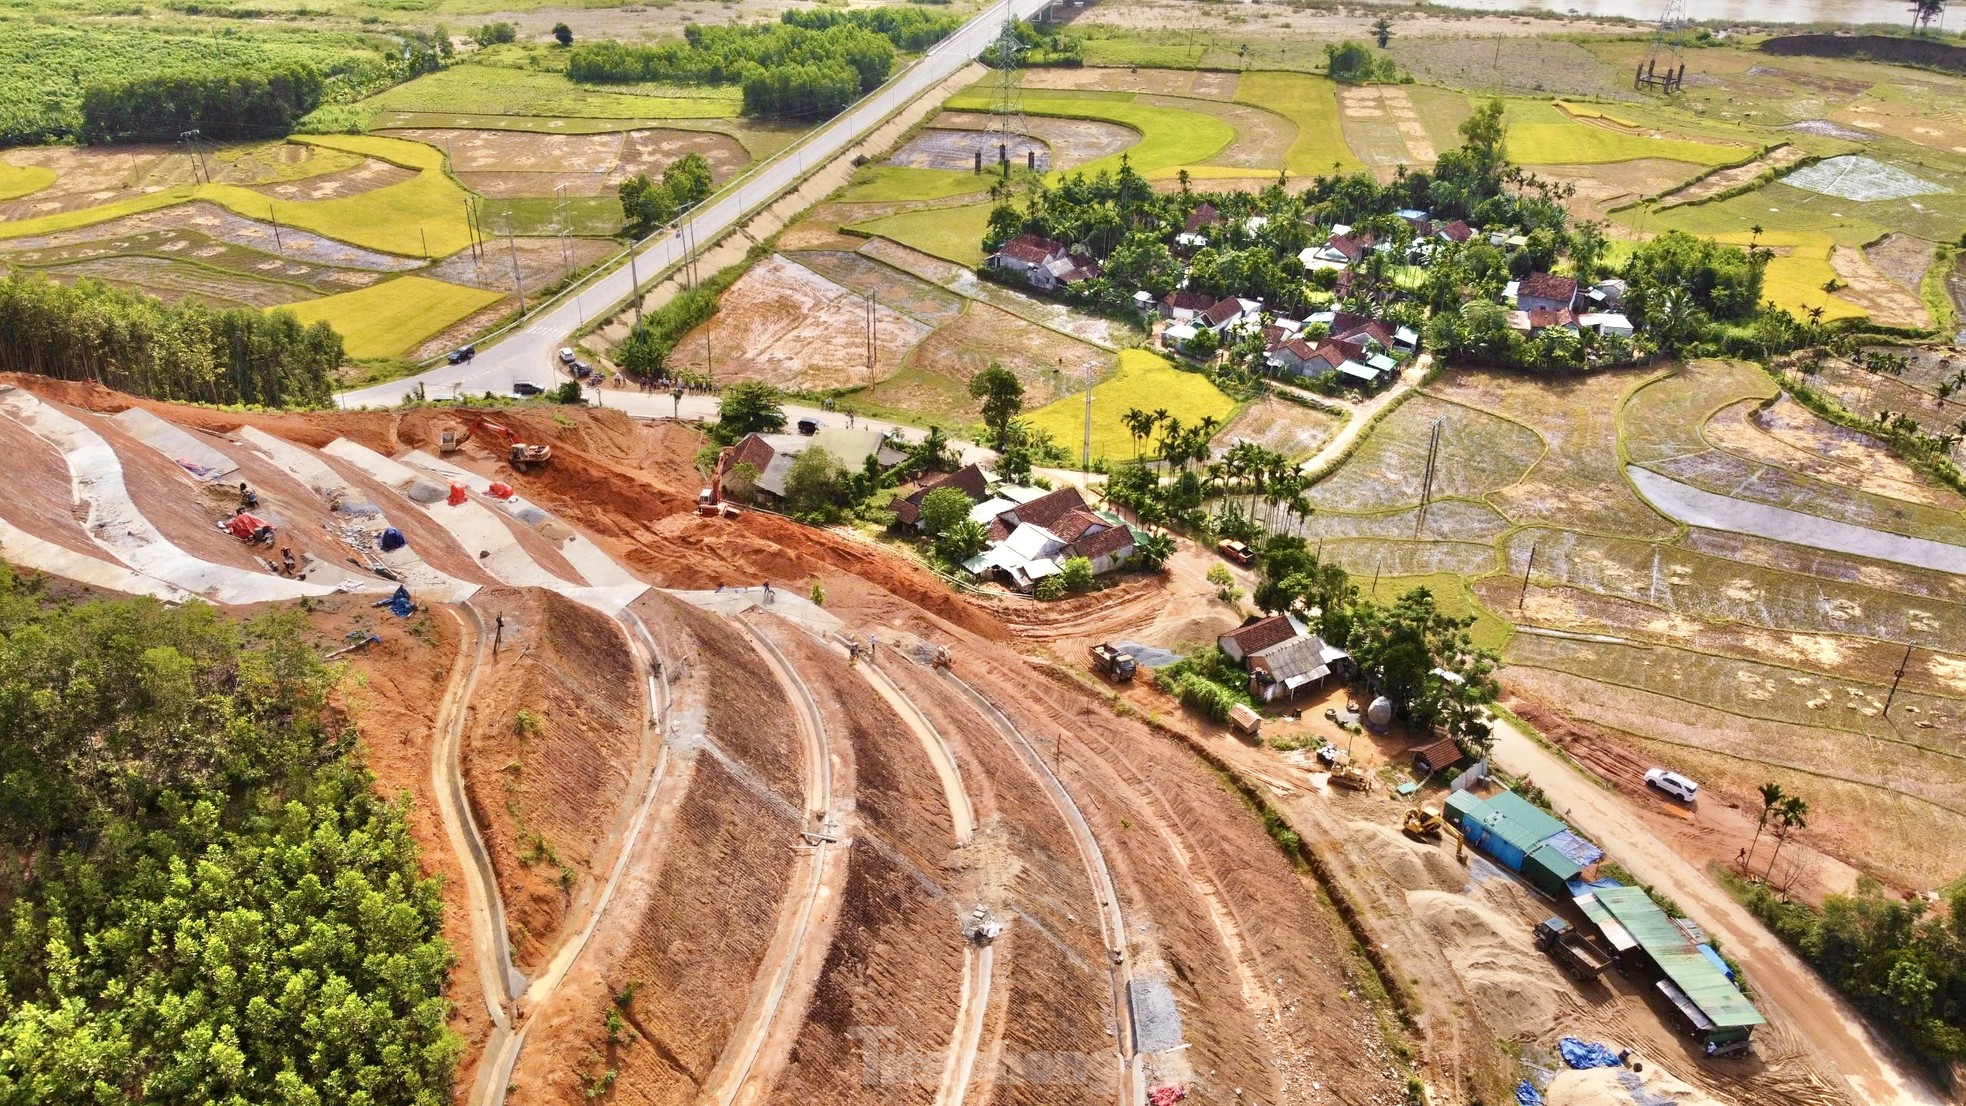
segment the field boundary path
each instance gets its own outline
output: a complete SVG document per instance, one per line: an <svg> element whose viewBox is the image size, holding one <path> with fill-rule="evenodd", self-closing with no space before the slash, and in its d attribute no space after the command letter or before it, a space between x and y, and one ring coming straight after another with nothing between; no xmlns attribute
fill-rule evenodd
<svg viewBox="0 0 1966 1106"><path fill-rule="evenodd" d="M795 984L803 991L816 982L830 944L830 914L838 908L840 896L827 891L843 882L846 851L834 805L844 797L834 795L829 734L816 699L768 633L754 625L747 612L728 616L768 666L795 709L796 724L805 747L806 827L802 832L807 843L797 854L805 869L802 892L797 874L766 955L766 968L760 972L744 1012L709 1077L702 1083L697 1100L725 1106L740 1102L757 1102L769 1097L770 1085L759 1087L752 1077L769 1047L775 1044L789 1050L793 1037L781 1024L781 1005Z"/></svg>
<svg viewBox="0 0 1966 1106"><path fill-rule="evenodd" d="M1637 877L1684 906L1739 959L1763 1004L1777 1009L1781 1017L1816 1050L1819 1069L1841 1077L1856 1099L1871 1106L1939 1106L1942 1101L1920 1077L1897 1064L1856 1012L1756 918L1701 871L1633 820L1620 797L1603 789L1509 723L1496 722L1495 760L1547 792L1554 806L1582 832L1600 843Z"/></svg>
<svg viewBox="0 0 1966 1106"><path fill-rule="evenodd" d="M1119 1101L1122 1106L1145 1106L1145 1073L1143 1059L1137 1048L1137 1035L1132 1004L1132 957L1128 955L1125 922L1116 886L1102 849L1087 820L1061 779L1030 740L998 706L947 668L939 671L991 725L1019 757L1033 777L1043 783L1053 803L1070 828L1099 905L1098 915L1108 953L1111 993L1116 1028L1115 1043L1122 1068Z"/></svg>
<svg viewBox="0 0 1966 1106"><path fill-rule="evenodd" d="M590 281L576 285L492 336L504 339L486 349L467 367L440 365L414 376L338 395L341 406L394 405L423 385L443 387L455 380L471 391L481 391L511 380L514 373L537 374L550 367L552 354L590 315L582 305L588 294L610 307L591 314L604 318L639 290L633 275L647 275L643 285L656 281L687 257L687 243L715 242L796 185L809 173L849 150L865 134L961 70L995 40L1006 17L1031 18L1051 0L1004 0L985 9L850 108L791 146L730 181L691 215L686 236L674 227L631 250L634 266L621 265Z"/></svg>
<svg viewBox="0 0 1966 1106"><path fill-rule="evenodd" d="M1641 496L1664 516L1687 525L1744 534L1794 545L1966 575L1966 547L1888 532L1704 490L1637 466L1627 466L1626 473Z"/></svg>

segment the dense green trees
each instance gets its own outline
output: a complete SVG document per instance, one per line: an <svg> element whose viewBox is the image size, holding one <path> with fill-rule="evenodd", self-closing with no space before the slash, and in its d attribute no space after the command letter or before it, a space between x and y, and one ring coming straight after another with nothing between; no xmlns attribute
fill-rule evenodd
<svg viewBox="0 0 1966 1106"><path fill-rule="evenodd" d="M421 878L401 810L373 795L369 777L349 759L349 727L326 702L333 675L314 655L294 614L273 614L240 626L202 604L172 610L148 601L54 605L0 564L0 898L10 905L0 925L0 1103L446 1104L462 1041L445 1026L451 1009L442 992L453 955L439 936L442 906L435 881Z"/></svg>
<svg viewBox="0 0 1966 1106"><path fill-rule="evenodd" d="M618 184L618 193L623 210L626 229L636 237L643 236L675 219L678 215L709 196L713 188L713 178L710 164L701 154L692 152L665 167L660 184L653 181L645 174L639 174Z"/></svg>
<svg viewBox="0 0 1966 1106"><path fill-rule="evenodd" d="M1678 291L1690 298L1686 307L1719 320L1737 320L1752 314L1759 305L1766 259L1733 246L1671 230L1637 246L1625 273L1630 285L1625 306L1636 322L1646 320L1665 309L1670 292Z"/></svg>
<svg viewBox="0 0 1966 1106"><path fill-rule="evenodd" d="M834 114L886 80L894 65L896 48L918 49L942 37L958 23L952 18L909 9L878 9L850 12L821 9L807 12L787 12L782 22L751 25L687 26L682 40L649 45L599 42L572 47L566 72L573 80L600 83L739 84L743 88L745 112L752 115L814 117Z"/></svg>
<svg viewBox="0 0 1966 1106"><path fill-rule="evenodd" d="M958 523L968 518L973 503L967 494L958 487L946 486L931 490L923 499L919 508L919 525L922 531L932 537L938 537Z"/></svg>
<svg viewBox="0 0 1966 1106"><path fill-rule="evenodd" d="M303 327L290 311L216 310L189 298L173 306L139 292L125 291L87 280L66 287L35 276L0 277L0 369L74 380L94 380L121 391L166 400L294 407L325 406L331 398L330 372L344 360L341 338L325 322Z"/></svg>
<svg viewBox="0 0 1966 1106"><path fill-rule="evenodd" d="M1371 49L1360 43L1347 41L1340 43L1327 43L1324 48L1328 75L1335 81L1352 84L1396 80L1397 66L1390 56L1375 56Z"/></svg>
<svg viewBox="0 0 1966 1106"><path fill-rule="evenodd" d="M745 381L733 385L724 392L720 401L718 422L711 432L713 440L726 445L735 443L750 433L771 433L782 431L787 423L782 406L782 395L776 387L761 381Z"/></svg>
<svg viewBox="0 0 1966 1106"><path fill-rule="evenodd" d="M207 139L261 139L288 134L299 119L320 105L326 84L322 75L313 65L298 60L245 69L208 69L129 77L102 77L84 87L82 99L82 139L91 143L130 140L173 141L184 131L196 129Z"/></svg>
<svg viewBox="0 0 1966 1106"><path fill-rule="evenodd" d="M1021 410L1024 393L1023 384L1014 373L995 362L971 379L970 396L981 400L981 414L986 427L990 430L995 448L1001 452L1009 445L1012 422Z"/></svg>

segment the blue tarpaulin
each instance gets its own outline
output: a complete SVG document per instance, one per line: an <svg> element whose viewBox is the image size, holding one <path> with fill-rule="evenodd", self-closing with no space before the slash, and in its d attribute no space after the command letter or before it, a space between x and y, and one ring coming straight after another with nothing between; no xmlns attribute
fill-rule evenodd
<svg viewBox="0 0 1966 1106"><path fill-rule="evenodd" d="M1699 952L1718 970L1731 982L1735 980L1735 974L1733 970L1711 945L1703 943L1697 946Z"/></svg>
<svg viewBox="0 0 1966 1106"><path fill-rule="evenodd" d="M1565 830L1548 839L1544 844L1560 852L1580 868L1588 868L1603 858L1603 850L1569 830Z"/></svg>
<svg viewBox="0 0 1966 1106"><path fill-rule="evenodd" d="M402 548L406 543L406 539L399 529L392 527L384 529L380 536L380 548L384 551L392 551Z"/></svg>
<svg viewBox="0 0 1966 1106"><path fill-rule="evenodd" d="M399 586L389 601L388 605L391 612L400 617L407 617L414 612L414 604L406 588Z"/></svg>
<svg viewBox="0 0 1966 1106"><path fill-rule="evenodd" d="M1577 897L1603 889L1624 886L1618 880L1603 878L1593 881L1585 881L1580 878L1570 880L1567 885L1573 897Z"/></svg>
<svg viewBox="0 0 1966 1106"><path fill-rule="evenodd" d="M1573 1069L1584 1069L1600 1067L1617 1067L1622 1066L1617 1054L1604 1044L1587 1042L1575 1037L1565 1036L1558 1041L1558 1050L1565 1062Z"/></svg>
<svg viewBox="0 0 1966 1106"><path fill-rule="evenodd" d="M1543 1097L1529 1080L1522 1080L1515 1091L1515 1099L1518 1106L1545 1106Z"/></svg>

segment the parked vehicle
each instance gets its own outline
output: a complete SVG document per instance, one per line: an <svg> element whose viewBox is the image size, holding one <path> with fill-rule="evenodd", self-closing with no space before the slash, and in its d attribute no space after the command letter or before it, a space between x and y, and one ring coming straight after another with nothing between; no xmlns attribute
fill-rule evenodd
<svg viewBox="0 0 1966 1106"><path fill-rule="evenodd" d="M561 347L558 352L558 359L564 365L573 365L576 361L576 356L573 350L569 347Z"/></svg>
<svg viewBox="0 0 1966 1106"><path fill-rule="evenodd" d="M447 357L447 362L452 365L467 363L475 357L475 345L467 345L451 352Z"/></svg>
<svg viewBox="0 0 1966 1106"><path fill-rule="evenodd" d="M543 394L545 388L534 382L521 380L514 383L513 390L514 395L522 397L536 396Z"/></svg>
<svg viewBox="0 0 1966 1106"><path fill-rule="evenodd" d="M586 378L590 376L593 370L591 365L585 361L577 360L572 363L572 371L574 375L579 378Z"/></svg>
<svg viewBox="0 0 1966 1106"><path fill-rule="evenodd" d="M1225 539L1217 543L1217 550L1224 557L1239 565L1250 565L1253 561L1254 553L1247 545L1240 541Z"/></svg>
<svg viewBox="0 0 1966 1106"><path fill-rule="evenodd" d="M1439 809L1431 805L1409 807L1405 816L1403 829L1408 835L1421 839L1437 838L1441 835L1444 824Z"/></svg>
<svg viewBox="0 0 1966 1106"><path fill-rule="evenodd" d="M1117 681L1123 682L1132 680L1136 673L1137 662L1133 656L1123 649L1108 643L1103 643L1091 646L1089 651L1095 666L1102 673Z"/></svg>
<svg viewBox="0 0 1966 1106"><path fill-rule="evenodd" d="M809 436L816 434L821 425L818 420L811 418L802 418L797 421L796 428L799 434Z"/></svg>
<svg viewBox="0 0 1966 1106"><path fill-rule="evenodd" d="M1610 957L1604 953L1587 937L1572 927L1562 918L1553 916L1536 925L1533 934L1537 947L1553 956L1572 978L1579 981L1598 978L1611 963Z"/></svg>
<svg viewBox="0 0 1966 1106"><path fill-rule="evenodd" d="M1699 784L1684 775L1659 767L1647 769L1645 776L1646 783L1684 802L1690 803L1696 800Z"/></svg>

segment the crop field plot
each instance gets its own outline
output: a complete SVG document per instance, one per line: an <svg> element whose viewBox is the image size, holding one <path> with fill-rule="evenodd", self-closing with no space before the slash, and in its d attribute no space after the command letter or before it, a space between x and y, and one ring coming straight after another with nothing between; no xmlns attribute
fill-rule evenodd
<svg viewBox="0 0 1966 1106"><path fill-rule="evenodd" d="M1829 580L1779 568L1735 562L1675 546L1559 530L1533 528L1516 532L1506 542L1503 572L1521 578L1534 548L1532 582L1561 584L1639 602L1694 619L1733 621L1767 628L1906 641L1950 653L1966 653L1966 607L1936 598L1907 602L1904 594L1865 584Z"/></svg>
<svg viewBox="0 0 1966 1106"><path fill-rule="evenodd" d="M1461 371L1450 374L1433 388L1442 397L1519 423L1548 446L1530 471L1487 495L1488 502L1516 523L1541 522L1615 534L1666 537L1675 533L1675 527L1635 495L1627 483L1617 456L1618 410L1626 393L1644 378L1641 372L1602 372L1557 380L1491 372Z"/></svg>
<svg viewBox="0 0 1966 1106"><path fill-rule="evenodd" d="M1139 348L1119 351L1117 372L1092 389L1092 458L1122 459L1132 456L1135 442L1121 420L1127 409L1153 410L1161 407L1179 414L1185 425L1194 425L1209 415L1224 422L1232 416L1237 404L1204 376L1177 368L1157 355ZM1028 414L1030 425L1048 432L1060 443L1075 451L1083 439L1085 405L1078 395L1067 395Z"/></svg>
<svg viewBox="0 0 1966 1106"><path fill-rule="evenodd" d="M1370 511L1419 505L1422 495L1426 453L1435 420L1442 425L1440 452L1432 494L1435 499L1460 497L1475 499L1519 481L1544 452L1544 441L1527 427L1472 407L1423 394L1410 400L1377 425L1344 466L1310 490L1308 497L1321 509Z"/></svg>
<svg viewBox="0 0 1966 1106"><path fill-rule="evenodd" d="M1382 176L1401 165L1418 167L1431 165L1437 156L1431 136L1419 119L1418 111L1401 86L1347 86L1338 90L1338 98L1345 143L1359 160Z"/></svg>
<svg viewBox="0 0 1966 1106"><path fill-rule="evenodd" d="M1830 252L1829 263L1837 278L1847 286L1837 293L1838 298L1848 301L1880 325L1929 330L1933 325L1930 311L1915 285L1908 288L1891 278L1872 263L1864 250L1838 245Z"/></svg>
<svg viewBox="0 0 1966 1106"><path fill-rule="evenodd" d="M428 144L445 152L459 181L486 197L553 196L561 186L572 196L595 196L612 193L619 182L641 172L657 179L665 166L693 152L709 161L715 181L724 181L748 164L750 155L734 137L710 131L647 128L592 134L542 134L444 128L415 128L391 131L393 136Z"/></svg>
<svg viewBox="0 0 1966 1106"><path fill-rule="evenodd" d="M1347 172L1363 167L1345 143L1339 114L1337 85L1331 80L1298 73L1256 72L1243 74L1234 91L1236 101L1283 115L1297 131L1285 154L1282 165L1295 176L1329 173L1334 162Z"/></svg>
<svg viewBox="0 0 1966 1106"><path fill-rule="evenodd" d="M1498 558L1493 545L1479 543L1365 538L1328 539L1321 543L1322 558L1339 564L1355 577L1389 576L1394 577L1445 574L1458 578L1473 578L1492 571Z"/></svg>
<svg viewBox="0 0 1966 1106"><path fill-rule="evenodd" d="M1966 606L1966 577L1938 570L1874 560L1731 532L1693 528L1678 542L1680 548L1745 564L1780 570L1897 593L1902 599L1928 599Z"/></svg>
<svg viewBox="0 0 1966 1106"><path fill-rule="evenodd" d="M62 283L84 278L145 292L171 303L189 297L220 308L266 308L313 298L317 292L295 285L158 257L135 255L113 255L61 264L34 270Z"/></svg>
<svg viewBox="0 0 1966 1106"><path fill-rule="evenodd" d="M1827 422L1786 396L1764 409L1758 404L1735 405L1715 414L1705 429L1706 438L1717 446L1748 458L1889 499L1902 500L1955 512L1966 509L1966 502L1956 493L1928 481L1890 451L1887 445L1874 437Z"/></svg>
<svg viewBox="0 0 1966 1106"><path fill-rule="evenodd" d="M1539 177L1574 186L1575 194L1565 203L1575 220L1609 220L1619 210L1639 202L1645 197L1673 189L1698 173L1700 168L1686 162L1660 158L1641 158L1613 163L1538 165L1535 170Z"/></svg>
<svg viewBox="0 0 1966 1106"><path fill-rule="evenodd" d="M1075 91L1090 91L1184 97L1205 97L1233 98L1238 75L1230 73L1200 73L1193 70L1142 66L1116 67L1087 66L1076 68L1049 68L1028 70L1020 82L1024 88ZM1204 78L1209 82L1210 92L1196 93L1196 82Z"/></svg>
<svg viewBox="0 0 1966 1106"><path fill-rule="evenodd" d="M1302 460L1314 454L1343 423L1343 418L1280 399L1266 398L1247 404L1217 438L1218 444L1244 440L1253 442L1293 460Z"/></svg>
<svg viewBox="0 0 1966 1106"><path fill-rule="evenodd" d="M892 164L866 167L857 172L848 188L839 196L840 204L867 204L917 200L928 201L983 194L1000 178L988 173L978 174L966 167L960 170L911 167ZM923 134L964 135L972 132L940 131Z"/></svg>
<svg viewBox="0 0 1966 1106"><path fill-rule="evenodd" d="M1144 175L1172 176L1179 167L1206 164L1237 138L1235 128L1221 117L1194 109L1186 101L1181 108L1138 102L1132 93L1092 92L1034 89L1025 92L1022 101L1026 114L1091 120L1127 126L1143 135L1140 142L1128 151L1133 168ZM952 97L946 105L950 110L985 111L991 106L988 87L973 87ZM1109 156L1080 167L1088 173L1117 168L1118 156Z"/></svg>
<svg viewBox="0 0 1966 1106"><path fill-rule="evenodd" d="M513 263L515 258L529 298L534 291L619 252L619 244L603 239L568 237L514 237L474 258L469 250L461 251L422 271L423 275L456 284L494 291L504 296L515 293Z"/></svg>
<svg viewBox="0 0 1966 1106"><path fill-rule="evenodd" d="M1264 176L1273 176L1277 170L1287 164L1287 154L1296 146L1297 130L1289 120L1274 111L1246 104L1202 99L1153 96L1140 96L1137 101L1150 107L1193 112L1213 116L1232 127L1235 137L1228 145L1208 158L1208 164L1193 168L1196 176L1221 176L1224 169L1260 171ZM1323 171L1329 172L1328 161Z"/></svg>
<svg viewBox="0 0 1966 1106"><path fill-rule="evenodd" d="M981 265L983 258L981 243L992 205L988 202L954 207L903 211L858 222L844 228L859 233L882 236L922 252L968 267Z"/></svg>
<svg viewBox="0 0 1966 1106"><path fill-rule="evenodd" d="M1512 524L1487 504L1470 500L1451 499L1429 503L1423 519L1418 507L1364 514L1320 510L1302 523L1299 531L1310 538L1362 538L1369 537L1491 543L1512 528Z"/></svg>
<svg viewBox="0 0 1966 1106"><path fill-rule="evenodd" d="M1619 414L1623 445L1632 463L1643 464L1705 450L1709 445L1700 430L1715 413L1740 401L1769 399L1779 393L1775 384L1756 366L1742 362L1707 359L1688 362L1669 373L1650 380L1633 392Z"/></svg>
<svg viewBox="0 0 1966 1106"><path fill-rule="evenodd" d="M1818 162L1788 174L1783 179L1789 186L1829 196L1863 202L1876 202L1942 193L1950 189L1918 177L1904 170L1861 155L1849 155Z"/></svg>
<svg viewBox="0 0 1966 1106"><path fill-rule="evenodd" d="M1422 82L1487 92L1568 94L1636 98L1631 90L1630 70L1608 65L1583 44L1546 38L1514 38L1502 44L1492 37L1395 37L1388 49L1397 62Z"/></svg>
<svg viewBox="0 0 1966 1106"><path fill-rule="evenodd" d="M1565 703L1566 712L1609 728L1633 746L1631 754L1641 764L1668 764L1701 780L1706 789L1735 801L1751 801L1756 786L1771 779L1811 800L1811 829L1857 866L1918 886L1934 886L1955 877L1966 859L1961 817L1950 804L1966 785L1953 758L1930 756L1887 741L1836 733L1821 757L1826 731L1813 724L1793 725L1706 708L1682 698L1657 694L1555 669L1525 666L1505 668L1503 680L1550 702ZM1892 769L1909 759L1933 770L1920 780ZM1509 645L1511 654L1522 648L1531 636L1518 634ZM1847 774L1840 767L1860 758L1862 766ZM1951 792L1951 797L1919 794L1928 789ZM1833 775L1824 765L1840 766Z"/></svg>
<svg viewBox="0 0 1966 1106"><path fill-rule="evenodd" d="M1142 134L1132 128L1116 123L1085 119L1028 116L1025 120L1029 136L1047 147L1053 169L1070 169L1117 154L1139 142ZM935 127L968 132L988 130L993 117L981 112L943 111L934 120ZM952 168L973 169L973 161ZM986 152L986 167L991 157Z"/></svg>
<svg viewBox="0 0 1966 1106"><path fill-rule="evenodd" d="M885 305L878 306L873 332L876 345L872 367L868 362L867 300L858 294L781 255L773 255L747 272L723 296L718 314L684 340L671 360L697 373L713 367L717 380L760 379L784 388L819 390L868 384L891 374L932 327ZM711 364L704 364L706 342Z"/></svg>
<svg viewBox="0 0 1966 1106"><path fill-rule="evenodd" d="M786 258L850 290L869 296L877 302L931 326L940 325L951 321L963 313L964 300L954 293L856 252L844 251L802 251L785 253Z"/></svg>
<svg viewBox="0 0 1966 1106"><path fill-rule="evenodd" d="M1966 543L1966 519L1957 510L1883 496L1795 474L1791 469L1761 463L1716 449L1648 465L1649 470L1712 492L1873 529L1955 544Z"/></svg>
<svg viewBox="0 0 1966 1106"><path fill-rule="evenodd" d="M356 195L409 181L417 174L411 170L374 159L358 159L359 163L353 167L296 180L252 186L254 190L269 196L290 201L316 201Z"/></svg>
<svg viewBox="0 0 1966 1106"><path fill-rule="evenodd" d="M619 233L625 222L618 195L608 193L591 196L538 197L532 196L481 198L475 203L480 224L487 232L503 236L507 230L519 237L553 237L564 233L572 236L606 238Z"/></svg>
<svg viewBox="0 0 1966 1106"><path fill-rule="evenodd" d="M982 130L938 129L922 130L888 158L888 165L907 170L933 170L974 173L980 156L985 169L994 169L1006 155L1010 164L1019 168L1032 165L1041 170L1050 170L1054 165L1049 145L1028 134L1011 135L1008 143L1001 142L1001 137ZM970 192L987 188L985 176L972 178Z"/></svg>
<svg viewBox="0 0 1966 1106"><path fill-rule="evenodd" d="M469 63L424 75L362 102L373 111L650 120L734 118L741 107L741 91L733 85L684 89L641 85L588 86L574 83L562 73Z"/></svg>
<svg viewBox="0 0 1966 1106"><path fill-rule="evenodd" d="M325 320L343 335L348 355L356 359L402 355L421 341L502 298L497 292L451 284L413 274L358 290L293 305L291 309L305 324Z"/></svg>
<svg viewBox="0 0 1966 1106"><path fill-rule="evenodd" d="M37 165L17 166L5 161L0 161L0 202L21 198L42 190L55 183L57 176L53 170Z"/></svg>
<svg viewBox="0 0 1966 1106"><path fill-rule="evenodd" d="M1507 113L1507 140L1510 157L1528 165L1601 163L1648 159L1681 161L1696 166L1719 166L1741 160L1753 154L1752 148L1738 144L1725 144L1674 137L1651 129L1621 127L1607 119L1574 120L1550 102L1511 101Z"/></svg>
<svg viewBox="0 0 1966 1106"><path fill-rule="evenodd" d="M0 221L10 222L124 200L173 186L192 183L196 171L190 155L165 146L130 145L109 147L34 147L8 150L7 161L44 183L40 187L0 202Z"/></svg>
<svg viewBox="0 0 1966 1106"><path fill-rule="evenodd" d="M415 260L363 249L284 225L277 239L268 223L241 217L213 204L191 203L57 233L0 241L0 257L25 267L48 266L115 255L154 256L260 277L276 274L282 279L329 291L364 285L384 273L406 271L420 264Z"/></svg>
<svg viewBox="0 0 1966 1106"><path fill-rule="evenodd" d="M908 354L901 374L879 386L876 398L887 407L921 412L937 418L975 419L978 402L967 394L970 378L995 363L1014 372L1025 387L1025 409L1040 407L1063 395L1081 395L1086 379L1102 380L1114 366L1114 354L1095 346L1077 342L990 305L972 302L955 318L939 326Z"/></svg>
<svg viewBox="0 0 1966 1106"><path fill-rule="evenodd" d="M1508 623L1483 604L1460 576L1442 574L1404 577L1384 576L1370 581L1357 581L1361 594L1378 602L1389 604L1416 588L1425 588L1435 597L1439 611L1455 617L1473 616L1476 620L1470 634L1476 646L1501 652L1513 632Z"/></svg>

